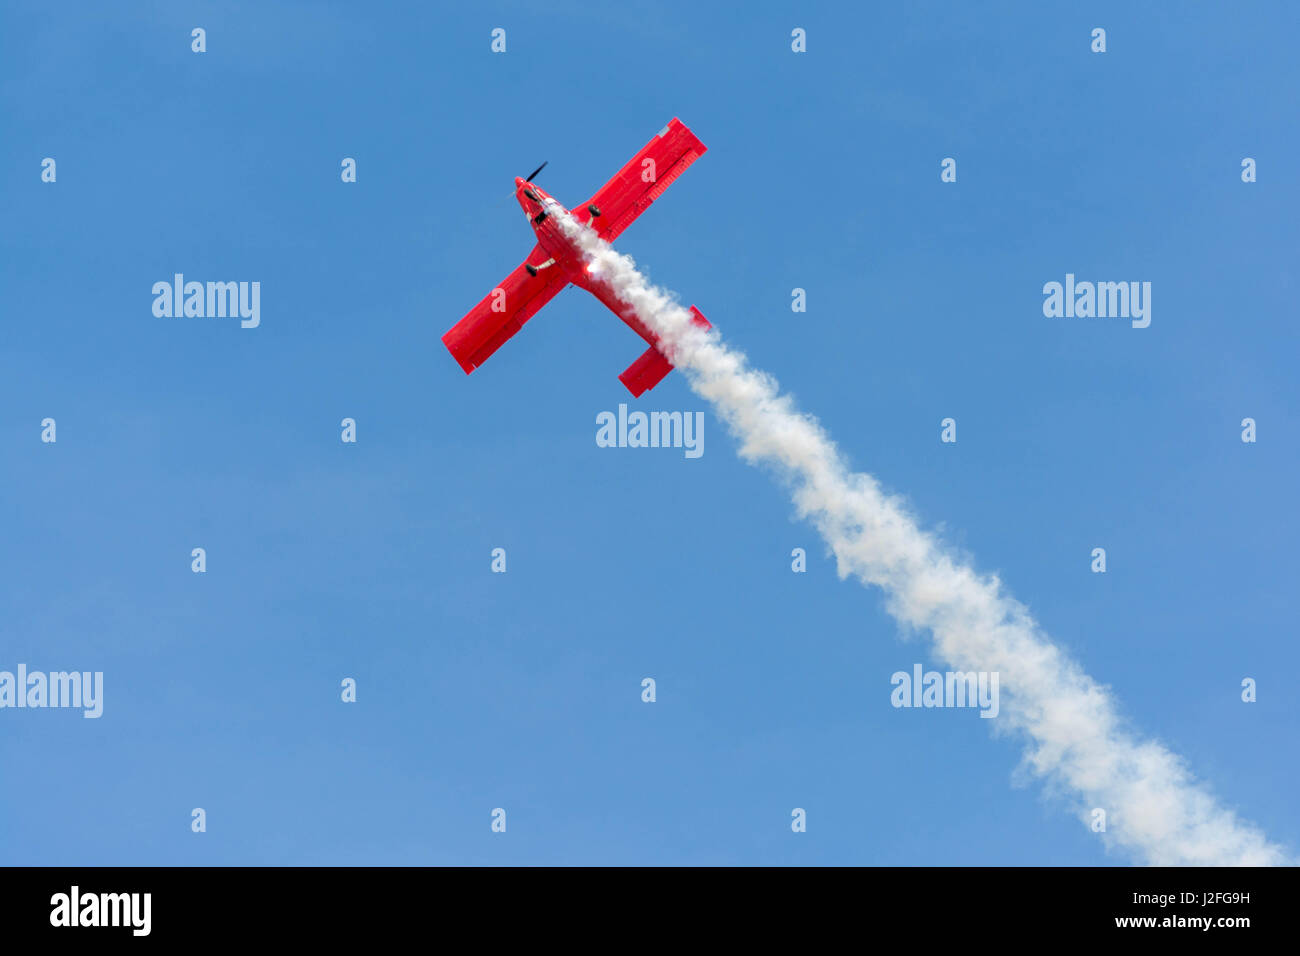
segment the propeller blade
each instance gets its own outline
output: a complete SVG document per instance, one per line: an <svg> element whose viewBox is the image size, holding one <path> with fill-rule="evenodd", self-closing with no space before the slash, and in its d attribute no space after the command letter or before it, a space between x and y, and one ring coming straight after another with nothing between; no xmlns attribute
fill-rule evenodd
<svg viewBox="0 0 1300 956"><path fill-rule="evenodd" d="M533 178L541 172L548 163L549 161L544 162L527 177L525 179L526 182L532 182Z"/></svg>

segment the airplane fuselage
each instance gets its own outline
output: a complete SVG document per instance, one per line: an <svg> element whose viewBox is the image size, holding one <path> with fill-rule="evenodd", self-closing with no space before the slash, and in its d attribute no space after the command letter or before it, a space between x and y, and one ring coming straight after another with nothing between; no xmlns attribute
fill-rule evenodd
<svg viewBox="0 0 1300 956"><path fill-rule="evenodd" d="M559 269L569 282L588 291L618 316L650 345L657 345L657 338L636 315L632 307L620 299L614 290L605 280L589 271L582 251L575 240L564 233L556 220L558 214L569 212L564 206L538 186L516 177L516 196L537 237L538 242L551 258L550 262L536 266L540 274L547 269ZM573 214L579 222L587 223L600 213L587 209Z"/></svg>

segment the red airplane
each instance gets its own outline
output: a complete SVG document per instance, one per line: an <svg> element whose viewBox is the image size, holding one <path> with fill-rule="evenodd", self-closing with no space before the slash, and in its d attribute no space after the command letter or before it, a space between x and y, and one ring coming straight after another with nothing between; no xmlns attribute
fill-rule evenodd
<svg viewBox="0 0 1300 956"><path fill-rule="evenodd" d="M659 383L673 367L658 347L658 338L600 276L589 273L579 248L554 222L553 198L532 182L545 163L527 178L515 177L515 195L537 235L537 244L521 264L441 338L466 374L477 368L556 295L571 283L592 293L651 346L618 377L636 398ZM581 223L593 225L601 238L612 242L707 148L675 117L573 216ZM706 329L711 324L691 305L692 320Z"/></svg>

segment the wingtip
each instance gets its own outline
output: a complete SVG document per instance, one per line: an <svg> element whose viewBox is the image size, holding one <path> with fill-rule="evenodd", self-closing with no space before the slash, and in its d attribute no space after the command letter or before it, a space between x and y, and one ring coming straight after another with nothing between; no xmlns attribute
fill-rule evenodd
<svg viewBox="0 0 1300 956"><path fill-rule="evenodd" d="M626 388L633 398L639 398L647 390L643 388L639 391L635 388L633 384L628 381L627 372L623 372L618 376L619 380Z"/></svg>
<svg viewBox="0 0 1300 956"><path fill-rule="evenodd" d="M463 358L456 350L448 340L451 333L450 331L442 337L442 341L448 352L467 375L473 372L477 366L467 359Z"/></svg>
<svg viewBox="0 0 1300 956"><path fill-rule="evenodd" d="M702 328L707 329L712 328L711 324L707 318L701 313L695 305L691 305L689 309L694 323Z"/></svg>

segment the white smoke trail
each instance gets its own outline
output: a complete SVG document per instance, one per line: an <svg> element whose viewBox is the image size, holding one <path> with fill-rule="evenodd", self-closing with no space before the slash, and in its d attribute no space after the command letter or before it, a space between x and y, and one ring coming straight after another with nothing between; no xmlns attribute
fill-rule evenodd
<svg viewBox="0 0 1300 956"><path fill-rule="evenodd" d="M554 211L562 229L581 246L593 275L603 277L661 339L674 365L685 373L692 389L711 404L739 441L744 459L773 466L791 487L798 514L813 523L835 554L840 577L851 575L885 590L888 610L905 626L932 632L935 654L955 670L999 672L1003 694L1000 722L1027 737L1025 765L1064 794L1085 823L1096 806L1107 811L1106 840L1152 865L1277 865L1291 862L1284 850L1219 803L1191 775L1179 757L1157 742L1141 739L1123 725L1111 695L1043 634L1024 606L1005 594L997 577L983 577L956 560L908 514L901 499L885 495L871 476L852 472L817 421L798 411L769 374L749 368L744 356L725 347L714 330L700 330L672 296L649 283L634 264L557 206Z"/></svg>

